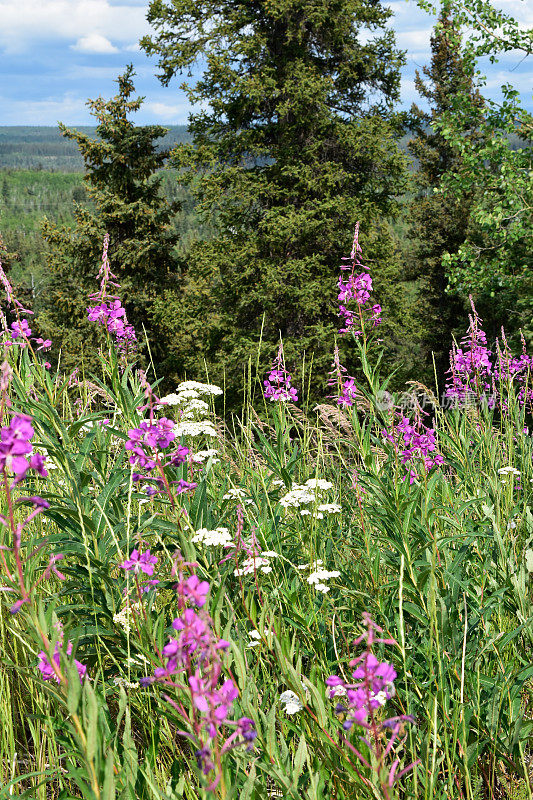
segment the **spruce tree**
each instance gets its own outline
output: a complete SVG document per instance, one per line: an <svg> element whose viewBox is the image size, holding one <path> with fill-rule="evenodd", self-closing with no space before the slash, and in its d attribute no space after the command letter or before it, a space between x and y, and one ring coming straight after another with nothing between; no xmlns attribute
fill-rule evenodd
<svg viewBox="0 0 533 800"><path fill-rule="evenodd" d="M471 73L462 56L460 35L452 15L443 8L431 38L431 64L420 72L416 70L415 85L421 97L427 101L430 110L424 111L414 104L411 110L411 122L416 134L409 144L409 149L418 162L416 181L418 192L410 208L410 230L414 243L415 272L418 276L421 299L421 318L425 320L426 328L423 337L428 366L427 377L433 377L432 352L434 356L438 381L441 386L448 365L453 332L460 330L464 316L464 299L452 292L448 293L448 279L443 261L446 253L455 254L467 236L473 192L466 192L445 202L434 190L439 188L443 177L460 167L461 154L434 125L452 106L458 93L468 94L476 107L482 104L482 99L473 85ZM476 131L469 131L465 135L474 136Z"/></svg>
<svg viewBox="0 0 533 800"><path fill-rule="evenodd" d="M165 345L154 326L153 303L159 291L176 285L178 270L175 248L177 238L171 229L171 222L179 207L178 203L168 203L161 192L161 176L157 174L167 161L168 150L158 148L157 141L167 133L167 129L158 125L135 126L128 116L141 107L144 98L134 97L133 68L131 64L118 79L118 94L109 101L99 98L87 102L97 121L96 138L60 125L63 134L77 143L85 163L85 181L90 202L87 206L75 203L75 226L58 226L45 219L42 233L48 243L47 260L49 270L46 307L39 316L40 327L54 343L54 350L62 349L62 362L68 366L79 364L81 354L93 368L95 345L102 335L100 328L87 320L88 296L98 290L97 278L104 235L110 233L109 256L112 269L120 280L123 303L141 341L145 329L150 341L151 354L164 374Z"/></svg>
<svg viewBox="0 0 533 800"><path fill-rule="evenodd" d="M388 313L390 349L399 349L405 338L406 315L400 312L402 297L397 256L388 221L397 209L396 197L405 185L405 163L396 141L396 118L391 109L398 98L402 54L396 49L393 32L385 27L392 12L375 0L198 0L153 0L147 16L156 33L140 42L148 54L158 56L161 82L167 86L176 74L186 72L197 59L206 65L201 78L187 93L202 109L189 117L193 143L176 148L173 162L182 169L182 180L193 184L199 213L217 225L214 239L197 243L188 253L183 293L171 316L166 297L160 298L160 319L168 340L175 342L175 371L199 375L206 360L211 376L219 381L225 372L230 386L237 387L249 355L255 365L260 341L264 355L259 361L259 372L274 357L281 333L288 365L293 370L312 358L322 397L337 328L336 284L341 256L350 251L353 222L361 221L361 242L377 287L376 295ZM371 30L375 37L362 43L361 33Z"/></svg>

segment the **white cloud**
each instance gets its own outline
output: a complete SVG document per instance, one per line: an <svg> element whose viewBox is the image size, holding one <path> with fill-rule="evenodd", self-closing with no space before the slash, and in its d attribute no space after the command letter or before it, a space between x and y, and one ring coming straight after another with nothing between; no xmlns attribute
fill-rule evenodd
<svg viewBox="0 0 533 800"><path fill-rule="evenodd" d="M2 120L4 125L56 125L58 121L62 121L69 125L82 125L87 123L86 99L67 92L60 99L47 98L40 100L17 100L0 97L0 108L2 108Z"/></svg>
<svg viewBox="0 0 533 800"><path fill-rule="evenodd" d="M104 36L98 33L93 33L78 39L77 43L71 46L72 48L81 52L95 54L108 54L118 52L118 49Z"/></svg>
<svg viewBox="0 0 533 800"><path fill-rule="evenodd" d="M7 52L23 52L39 44L61 40L74 44L85 39L90 39L95 35L114 41L121 45L130 44L148 32L150 28L145 18L146 7L130 4L125 0L120 4L110 4L109 0L0 0L0 47Z"/></svg>
<svg viewBox="0 0 533 800"><path fill-rule="evenodd" d="M161 102L147 102L144 107L147 111L151 112L154 118L162 120L169 123L182 124L187 121L187 116L191 106L185 101L180 104L168 104Z"/></svg>

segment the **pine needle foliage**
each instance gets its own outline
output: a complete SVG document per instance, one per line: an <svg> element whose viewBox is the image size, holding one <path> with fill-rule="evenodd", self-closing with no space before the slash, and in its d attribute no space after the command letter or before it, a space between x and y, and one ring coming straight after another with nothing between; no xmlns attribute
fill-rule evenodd
<svg viewBox="0 0 533 800"><path fill-rule="evenodd" d="M211 376L220 381L223 371L234 388L242 383L242 371L251 354L254 368L262 341L261 368L272 359L281 333L290 367L313 361L316 380L322 382L331 359L331 337L337 327L334 302L339 247L348 246L346 219L360 219L366 233L365 252L373 252L372 270L380 298L390 311L388 336L400 343L408 316L402 312L401 274L388 221L397 211L397 196L405 187L405 163L396 141L398 121L392 110L398 95L403 54L396 49L393 32L386 27L392 12L379 2L363 0L274 0L226 2L152 2L147 16L156 33L141 42L147 54L157 56L163 85L201 61L203 76L186 90L198 109L189 119L193 142L176 148L172 159L196 194L199 214L215 222L218 231L211 241L196 244L188 254L183 292L170 315L167 295L159 301L161 330L174 347L176 373L201 374L207 362Z"/></svg>
<svg viewBox="0 0 533 800"><path fill-rule="evenodd" d="M133 69L131 64L118 79L118 94L110 100L99 98L87 102L98 123L95 138L60 124L63 134L77 143L85 162L87 191L91 202L87 205L75 204L75 225L59 227L46 218L43 225L43 234L49 246L47 254L49 277L47 308L38 316L45 333L63 348L63 356L69 366L77 365L81 354L93 353L98 334L87 320L87 296L95 291L103 238L106 231L110 236L109 255L121 284L129 319L142 334L143 327L151 336L154 358L164 359L162 341L154 332L154 299L163 287L175 287L179 272L175 249L178 237L171 229L171 222L179 207L179 203L166 201L161 189L162 176L157 174L167 161L168 151L158 147L157 140L165 136L167 129L159 125L136 126L129 117L142 107L143 98L134 96ZM94 366L94 357L89 356L88 366Z"/></svg>
<svg viewBox="0 0 533 800"><path fill-rule="evenodd" d="M411 109L411 123L416 134L409 144L410 153L417 159L418 169L415 177L417 193L410 207L411 234L416 243L414 252L416 261L415 270L420 281L423 317L426 323L424 342L426 352L434 354L438 377L442 379L447 364L449 343L464 312L464 301L454 292L448 292L448 277L443 261L443 255L456 253L468 234L473 191L466 191L443 202L442 196L436 193L444 176L460 168L461 154L434 124L450 108L459 92L469 95L474 105L482 106L483 101L473 82L471 73L462 56L460 33L452 15L445 7L441 12L431 38L431 63L420 71L416 71L415 86L420 96L429 106L429 111L424 111L414 103ZM475 137L475 130L466 134Z"/></svg>

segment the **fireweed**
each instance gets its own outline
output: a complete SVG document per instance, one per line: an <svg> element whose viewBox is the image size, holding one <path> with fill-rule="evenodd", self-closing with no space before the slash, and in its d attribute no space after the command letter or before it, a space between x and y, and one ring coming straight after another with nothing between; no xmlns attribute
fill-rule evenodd
<svg viewBox="0 0 533 800"><path fill-rule="evenodd" d="M382 307L378 304L368 305L373 288L371 275L367 271L357 272L361 269L366 270L360 259L362 251L359 241L359 222L355 227L352 249L350 256L341 258L344 263L340 265L341 273L338 280L338 287L339 315L343 321L343 327L338 331L343 334L351 332L355 337L359 336L364 332L365 324L375 327L381 323ZM342 273L347 271L350 273L345 281ZM355 308L348 307L355 301Z"/></svg>
<svg viewBox="0 0 533 800"><path fill-rule="evenodd" d="M298 402L298 396L296 388L291 385L292 378L285 366L282 341L280 342L277 354L267 378L263 381L265 389L264 393L265 397L271 401L278 401L285 402L289 401Z"/></svg>
<svg viewBox="0 0 533 800"><path fill-rule="evenodd" d="M414 722L414 718L408 715L393 716L387 719L383 710L395 693L394 683L397 674L392 664L378 659L373 651L374 644L395 645L395 640L376 636L383 633L383 629L374 622L369 614L365 613L362 620L367 629L353 642L356 647L364 642L366 646L364 652L350 661L349 666L354 668L351 683L336 675L330 676L326 681L331 699L342 697L336 706L335 712L343 718L342 728L346 733L361 729L365 732L357 738L360 743L357 747L347 738L341 735L341 740L356 756L362 765L372 772L385 800L390 800L392 788L402 777L415 768L419 762L412 763L398 772L400 761L394 750L403 741L405 724Z"/></svg>
<svg viewBox="0 0 533 800"><path fill-rule="evenodd" d="M144 374L141 370L139 373L146 400L145 404L138 407L139 412L149 411L149 418L141 422L138 427L129 429L125 449L130 453L129 462L136 470L132 475L133 482L146 481L145 492L149 497L165 490L174 504L173 494L169 494L171 485L174 488L174 493L178 494L195 489L198 484L181 479L169 482L164 468L174 468L186 463L189 455L189 448L177 444L171 451L167 451L176 438L175 423L165 417L155 419L155 409L161 406L161 401L154 393Z"/></svg>
<svg viewBox="0 0 533 800"><path fill-rule="evenodd" d="M347 375L347 369L340 362L339 350L337 345L335 345L334 352L334 359L327 384L329 386L337 389L338 394L328 396L332 399L340 406L344 408L351 407L356 403L357 397L357 389L355 381L353 377Z"/></svg>
<svg viewBox="0 0 533 800"><path fill-rule="evenodd" d="M518 402L522 406L526 405L530 411L533 405L533 389L532 384L533 358L526 353L525 341L522 336L522 353L518 358L511 353L503 328L501 334L501 342L496 341L496 355L488 348L486 335L482 328L482 321L475 308L472 298L470 298L472 312L469 316L469 327L459 346L454 344L450 353L450 363L449 376L446 386L446 396L452 399L456 406L463 407L473 403L485 403L488 408L498 408L504 412L507 408L507 400L502 394L502 387L514 386Z"/></svg>
<svg viewBox="0 0 533 800"><path fill-rule="evenodd" d="M27 319L20 315L33 315L33 311L25 308L16 297L12 286L4 271L0 259L0 283L4 286L7 308L16 318L9 326L4 313L0 309L0 323L3 334L3 339L2 343L5 348L16 346L22 349L29 347L33 352L34 348L31 342L36 345L35 352L49 350L52 345L51 340L32 336L32 330ZM44 361L45 368L50 368L50 364Z"/></svg>
<svg viewBox="0 0 533 800"><path fill-rule="evenodd" d="M205 607L210 586L208 582L200 580L194 572L186 577L185 572L196 566L177 557L176 562L177 582L175 586L179 615L171 622L175 633L161 651L162 666L156 668L153 675L142 680L140 684L147 686L156 683L175 691L172 697L168 694L163 695L187 729L177 732L192 742L196 749L195 754L199 770L208 780L207 791L214 791L223 778L222 758L230 749L244 745L251 751L256 736L255 723L246 716L235 721L231 719L232 707L239 693L232 679L224 677L221 655L231 645L216 634L212 620Z"/></svg>
<svg viewBox="0 0 533 800"><path fill-rule="evenodd" d="M122 354L133 351L138 343L134 328L127 320L126 312L118 296L108 294L108 288L112 287L118 291L120 287L117 276L112 273L108 258L109 234L105 233L102 256L102 263L98 275L100 279L100 287L99 292L89 296L96 304L87 308L89 320L101 324L114 337L117 349Z"/></svg>
<svg viewBox="0 0 533 800"><path fill-rule="evenodd" d="M42 582L54 576L61 581L66 577L59 571L57 564L64 558L62 554L51 554L47 566L30 586L27 581L24 567L41 552L39 546L23 560L23 532L36 517L50 507L49 503L38 495L13 497L13 490L32 472L43 478L48 477L44 456L33 452L32 440L34 433L32 418L27 415L13 414L9 425L0 428L0 473L2 477L7 508L7 515L0 515L0 524L11 532L12 548L2 547L0 551L0 562L3 568L5 585L2 590L20 596L10 607L10 614L16 614L26 605L30 604ZM60 660L61 651L68 657L72 652L72 642L63 649L63 630L58 626L59 638L51 655L44 649L38 653L38 668L44 680L54 679L58 683L68 681L61 671ZM10 367L4 361L2 365L0 382L2 393L0 416L11 408L7 391L11 377ZM32 510L20 523L15 520L15 503L31 505ZM74 661L81 681L86 676L87 668L78 661ZM38 630L45 649L50 649L51 643L44 631ZM14 560L14 568L7 560Z"/></svg>
<svg viewBox="0 0 533 800"><path fill-rule="evenodd" d="M420 477L420 466L427 473L435 467L439 467L444 463L444 459L438 450L436 434L435 429L424 424L422 417L425 413L418 405L415 411L415 418L413 422L406 416L393 409L393 422L390 428L382 431L383 438L392 444L400 456L401 463L406 467L406 474L403 479L408 477L411 484Z"/></svg>

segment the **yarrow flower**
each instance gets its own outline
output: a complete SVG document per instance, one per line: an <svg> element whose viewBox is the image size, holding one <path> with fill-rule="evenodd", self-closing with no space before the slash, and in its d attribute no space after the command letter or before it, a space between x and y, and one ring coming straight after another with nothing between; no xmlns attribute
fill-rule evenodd
<svg viewBox="0 0 533 800"><path fill-rule="evenodd" d="M298 402L298 396L296 388L291 385L291 376L288 372L285 367L283 352L283 344L280 342L277 355L273 362L271 370L268 376L264 381L265 393L265 397L271 401L280 401L285 402L287 401Z"/></svg>
<svg viewBox="0 0 533 800"><path fill-rule="evenodd" d="M280 695L279 700L283 705L285 713L290 716L300 712L304 706L297 694L291 690L286 690Z"/></svg>
<svg viewBox="0 0 533 800"><path fill-rule="evenodd" d="M294 484L289 492L280 498L279 503L287 510L298 510L300 515L304 517L309 517L313 519L323 519L325 515L341 513L342 507L336 503L321 503L322 494L334 486L331 482L321 479L309 479L302 485Z"/></svg>
<svg viewBox="0 0 533 800"><path fill-rule="evenodd" d="M231 546L233 543L231 535L228 529L223 527L220 527L213 530L209 530L205 528L199 529L192 538L190 542L200 544L207 547L216 546L220 546L224 547Z"/></svg>
<svg viewBox="0 0 533 800"><path fill-rule="evenodd" d="M272 572L272 568L270 561L272 557L276 557L279 555L271 551L265 551L258 555L253 554L242 562L242 566L234 570L234 575L238 577L253 574L260 572L266 574Z"/></svg>

